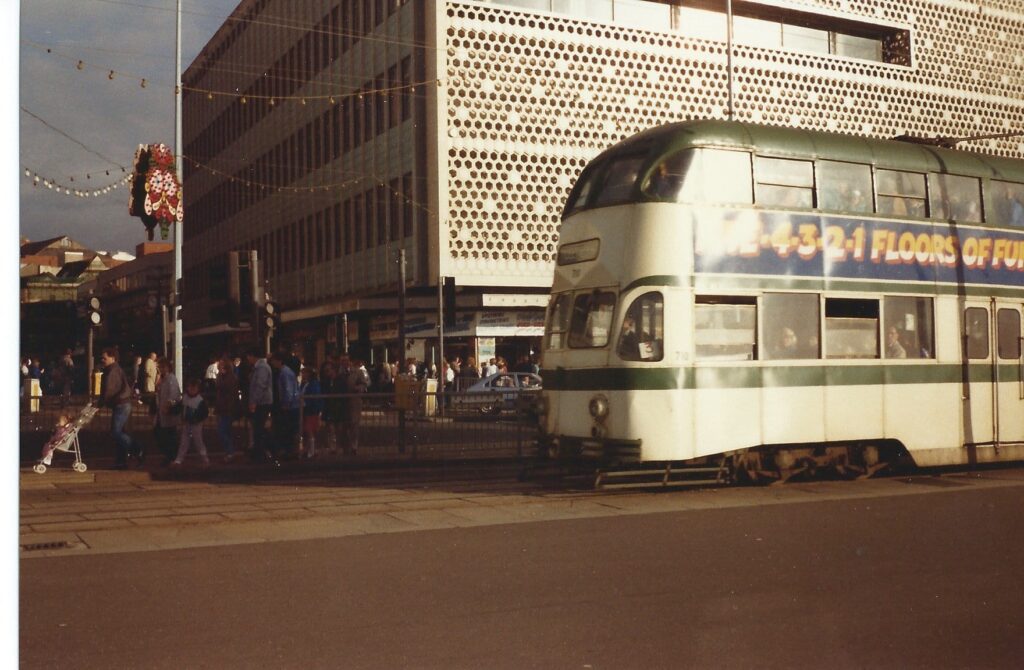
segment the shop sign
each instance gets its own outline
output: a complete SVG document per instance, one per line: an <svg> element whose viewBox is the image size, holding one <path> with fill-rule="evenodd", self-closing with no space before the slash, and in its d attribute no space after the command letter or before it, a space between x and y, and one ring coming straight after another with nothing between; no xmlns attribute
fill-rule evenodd
<svg viewBox="0 0 1024 670"><path fill-rule="evenodd" d="M481 313L477 326L477 334L481 336L542 336L544 327L544 311L513 312L491 312Z"/></svg>

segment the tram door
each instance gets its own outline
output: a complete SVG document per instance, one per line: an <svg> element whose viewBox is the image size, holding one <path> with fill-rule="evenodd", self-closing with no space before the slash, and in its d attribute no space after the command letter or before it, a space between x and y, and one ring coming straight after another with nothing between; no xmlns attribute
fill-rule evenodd
<svg viewBox="0 0 1024 670"><path fill-rule="evenodd" d="M963 413L963 444L973 451L974 447L991 445L994 439L995 413L995 386L992 375L993 350L991 332L992 318L990 309L992 305L989 300L968 300L964 308L962 337L962 394L964 406ZM974 461L977 455L972 451L969 460Z"/></svg>
<svg viewBox="0 0 1024 670"><path fill-rule="evenodd" d="M1024 359L1022 355L1022 305L994 299L989 301L968 301L964 311L963 351L964 421L964 442L966 446L997 446L1001 443L1024 441Z"/></svg>
<svg viewBox="0 0 1024 670"><path fill-rule="evenodd" d="M997 446L1001 443L1024 442L1024 376L1021 341L1022 331L1022 305L996 299L993 306L994 312L994 352L996 359L993 371L994 378L993 389L996 399L996 410L994 418L994 435L993 439Z"/></svg>

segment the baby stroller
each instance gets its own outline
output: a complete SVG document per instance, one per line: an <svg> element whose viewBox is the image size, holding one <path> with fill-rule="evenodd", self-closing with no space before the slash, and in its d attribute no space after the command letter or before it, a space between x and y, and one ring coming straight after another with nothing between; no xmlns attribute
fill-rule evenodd
<svg viewBox="0 0 1024 670"><path fill-rule="evenodd" d="M76 460L72 467L77 472L85 472L87 468L86 464L82 461L78 433L84 427L91 421L98 409L89 402L81 411L77 417L66 424L58 427L52 436L43 447L41 460L32 468L35 472L40 474L45 473L55 451L62 451L74 454Z"/></svg>

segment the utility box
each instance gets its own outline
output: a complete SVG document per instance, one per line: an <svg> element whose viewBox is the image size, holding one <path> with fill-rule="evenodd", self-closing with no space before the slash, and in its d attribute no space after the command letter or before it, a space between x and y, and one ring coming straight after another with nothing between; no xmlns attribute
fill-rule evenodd
<svg viewBox="0 0 1024 670"><path fill-rule="evenodd" d="M27 378L24 382L23 396L28 402L29 411L33 413L40 411L40 396L42 395L40 381L39 379Z"/></svg>
<svg viewBox="0 0 1024 670"><path fill-rule="evenodd" d="M407 374L399 374L395 379L395 407L400 410L412 411L416 409L416 394L418 382L414 376Z"/></svg>

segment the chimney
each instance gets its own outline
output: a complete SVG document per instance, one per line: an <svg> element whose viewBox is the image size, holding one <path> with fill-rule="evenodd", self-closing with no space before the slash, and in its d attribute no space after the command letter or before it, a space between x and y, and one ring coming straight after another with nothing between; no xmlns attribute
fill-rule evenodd
<svg viewBox="0 0 1024 670"><path fill-rule="evenodd" d="M167 242L142 242L137 245L136 250L136 258L154 254L165 253L173 251L173 243Z"/></svg>

